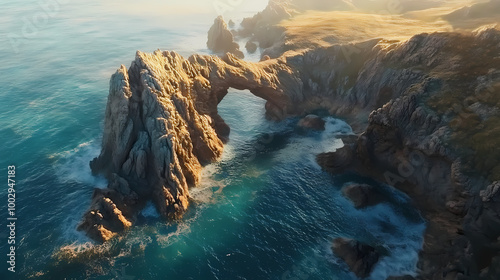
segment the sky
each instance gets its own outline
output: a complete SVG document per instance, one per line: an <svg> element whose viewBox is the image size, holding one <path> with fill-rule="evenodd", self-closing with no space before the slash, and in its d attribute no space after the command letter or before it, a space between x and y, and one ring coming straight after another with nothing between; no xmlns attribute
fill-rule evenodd
<svg viewBox="0 0 500 280"><path fill-rule="evenodd" d="M137 5L138 0L107 0L111 2L116 2L118 9L128 12L138 13L138 12L154 14L166 14L212 14L216 16L220 14L227 16L237 16L240 14L246 14L249 12L261 11L267 4L268 0L150 0L140 1L141 5Z"/></svg>

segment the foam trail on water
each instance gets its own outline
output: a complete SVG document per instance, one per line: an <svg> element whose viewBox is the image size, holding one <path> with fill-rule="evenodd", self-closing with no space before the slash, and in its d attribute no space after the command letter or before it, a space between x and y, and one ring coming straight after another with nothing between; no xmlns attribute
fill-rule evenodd
<svg viewBox="0 0 500 280"><path fill-rule="evenodd" d="M95 140L86 142L71 150L49 156L52 158L59 158L55 166L56 174L61 183L72 183L76 182L91 185L100 188L104 188L107 186L107 182L103 177L93 176L89 164L91 160L99 155L101 149Z"/></svg>
<svg viewBox="0 0 500 280"><path fill-rule="evenodd" d="M276 161L281 162L302 162L306 159L310 166L320 169L319 165L316 162L316 155L321 153L334 151L344 145L342 141L338 136L348 134L352 134L352 129L348 124L341 120L336 119L332 117L325 117L325 130L321 132L308 132L315 135L297 136L292 137L289 144L284 149L280 150L275 158Z"/></svg>
<svg viewBox="0 0 500 280"><path fill-rule="evenodd" d="M382 257L375 266L369 279L385 279L390 276L415 275L418 258L418 252L421 248L423 243L423 232L425 228L423 221L420 223L412 223L404 216L399 213L395 212L393 206L383 203L362 210L358 212L358 217L363 223L367 231L380 243L389 251L389 255Z"/></svg>
<svg viewBox="0 0 500 280"><path fill-rule="evenodd" d="M219 163L214 163L208 165L204 167L201 175L201 181L200 185L190 189L190 195L193 200L200 203L204 204L211 203L215 203L213 198L214 194L214 189L217 188L216 193L220 193L228 184L226 180L219 180L215 179L214 175L219 171Z"/></svg>
<svg viewBox="0 0 500 280"><path fill-rule="evenodd" d="M61 239L65 242L72 242L72 246L82 246L82 250L88 247L89 241L85 234L76 230L82 216L90 201L89 193L94 187L103 188L107 187L107 181L103 177L93 176L89 164L92 159L99 155L100 151L100 146L96 140L80 143L76 148L51 155L50 158L56 159L54 166L54 171L60 183L67 185L67 192L65 192L63 201L61 207L68 213L60 224L62 232ZM80 184L87 185L83 189ZM69 249L70 247L64 248Z"/></svg>

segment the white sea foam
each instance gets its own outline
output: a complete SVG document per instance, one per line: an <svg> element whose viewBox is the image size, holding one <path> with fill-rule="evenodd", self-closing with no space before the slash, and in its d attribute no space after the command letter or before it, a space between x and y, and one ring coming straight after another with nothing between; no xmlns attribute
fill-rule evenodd
<svg viewBox="0 0 500 280"><path fill-rule="evenodd" d="M61 204L62 209L66 209L67 213L63 221L60 223L62 232L61 238L66 242L74 242L74 245L80 245L89 243L89 238L83 233L76 230L82 216L90 201L89 192L95 187L104 188L107 184L106 180L101 177L97 177L92 175L89 165L90 161L99 154L100 148L96 141L88 141L80 144L73 149L50 155L50 158L55 159L54 167L54 171L60 183L67 184L67 191L64 195ZM88 188L83 188L73 184L78 183L88 185Z"/></svg>
<svg viewBox="0 0 500 280"><path fill-rule="evenodd" d="M224 146L224 148L223 153L221 159L222 162L226 162L231 160L235 158L236 156L235 147L231 144L233 143L229 143Z"/></svg>
<svg viewBox="0 0 500 280"><path fill-rule="evenodd" d="M99 155L100 147L97 143L97 141L90 141L81 144L71 150L51 155L50 158L58 158L58 159L55 165L55 171L61 183L66 183L77 182L86 184L101 188L105 188L107 185L107 181L102 177L92 175L89 164L91 160Z"/></svg>
<svg viewBox="0 0 500 280"><path fill-rule="evenodd" d="M189 233L191 232L191 225L194 221L198 219L198 215L196 215L188 220L184 220L178 223L177 226L176 230L165 235L158 235L157 238L157 242L163 247L167 247L174 243L178 241L180 237L185 236Z"/></svg>
<svg viewBox="0 0 500 280"><path fill-rule="evenodd" d="M344 145L342 140L337 137L344 134L352 134L352 130L348 124L343 121L328 116L325 120L325 130L319 133L319 137L309 136L295 136L290 139L290 143L283 149L278 152L274 159L279 162L302 162L305 160L313 167L320 168L316 161L316 155L321 153L334 151Z"/></svg>
<svg viewBox="0 0 500 280"><path fill-rule="evenodd" d="M408 275L406 274L414 275L416 271L416 266L418 259L418 252L422 246L423 238L422 238L425 227L424 223L413 223L401 214L395 212L390 205L382 203L357 212L358 218L366 228L366 232L373 236L377 240L379 240L389 252L389 256L384 256L375 266L369 279L385 279L389 276Z"/></svg>
<svg viewBox="0 0 500 280"><path fill-rule="evenodd" d="M219 193L228 185L227 180L217 180L213 177L219 170L219 163L214 163L204 167L201 176L201 181L199 185L195 187L190 189L190 195L193 200L199 202L203 204L214 203L214 194Z"/></svg>

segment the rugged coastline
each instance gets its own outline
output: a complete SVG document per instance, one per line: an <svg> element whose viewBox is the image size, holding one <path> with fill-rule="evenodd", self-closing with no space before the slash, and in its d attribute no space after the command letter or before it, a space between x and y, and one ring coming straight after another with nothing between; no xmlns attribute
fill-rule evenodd
<svg viewBox="0 0 500 280"><path fill-rule="evenodd" d="M123 65L111 78L101 155L91 163L92 171L106 175L110 183L106 190L95 189L90 209L85 215L79 228L98 241L105 241L133 225L137 212L151 199L164 219L180 219L189 205L189 187L197 186L202 166L218 159L229 136L229 128L217 112L217 104L223 99L229 88L246 89L266 100L266 114L269 119L281 120L289 116L304 115L316 109L327 109L331 114L347 119L359 134L359 138L345 141L345 147L335 152L319 155L317 160L325 170L335 173L352 170L390 184L409 194L429 222L419 263L419 279L488 279L497 274L499 226L498 186L495 161L489 164L486 174L481 174L476 166L468 166L464 160L475 156L462 134L470 132L468 120L476 116L487 121L498 117L494 110L500 79L498 53L500 46L500 31L491 26L471 32L452 32L415 35L407 41L389 42L380 38L353 43L292 50L281 45L269 44L274 54L281 53L277 58L268 58L256 63L246 62L230 54L221 57L194 55L186 59L174 52L138 53L129 70ZM462 96L472 96L474 102L461 103Z"/></svg>

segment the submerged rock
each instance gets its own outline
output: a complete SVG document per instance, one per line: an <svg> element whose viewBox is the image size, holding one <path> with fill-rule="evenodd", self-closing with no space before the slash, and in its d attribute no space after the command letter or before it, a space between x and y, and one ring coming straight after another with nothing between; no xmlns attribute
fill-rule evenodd
<svg viewBox="0 0 500 280"><path fill-rule="evenodd" d="M256 43L252 41L248 41L245 45L246 50L250 53L255 53L257 49L257 47L258 47Z"/></svg>
<svg viewBox="0 0 500 280"><path fill-rule="evenodd" d="M350 184L342 187L342 194L347 198L351 200L356 208L363 208L381 203L385 200L384 196L373 186L365 184Z"/></svg>
<svg viewBox="0 0 500 280"><path fill-rule="evenodd" d="M239 46L234 40L233 35L221 15L214 20L214 23L208 32L208 36L207 47L215 53L220 54L224 54L228 52L234 55L239 58L243 58L244 56L243 52L240 51Z"/></svg>
<svg viewBox="0 0 500 280"><path fill-rule="evenodd" d="M322 153L316 156L316 160L323 169L332 173L338 173L342 172L351 167L352 164L355 159L355 153L351 145L345 145L334 152Z"/></svg>
<svg viewBox="0 0 500 280"><path fill-rule="evenodd" d="M352 272L357 276L361 278L365 278L369 276L374 266L378 262L380 255L374 247L368 245L352 239L342 238L337 238L333 241L332 248L333 253L343 260L349 267Z"/></svg>
<svg viewBox="0 0 500 280"><path fill-rule="evenodd" d="M298 122L298 126L304 128L316 130L325 130L325 121L321 118L319 116L313 115L307 115L307 116L303 118Z"/></svg>

